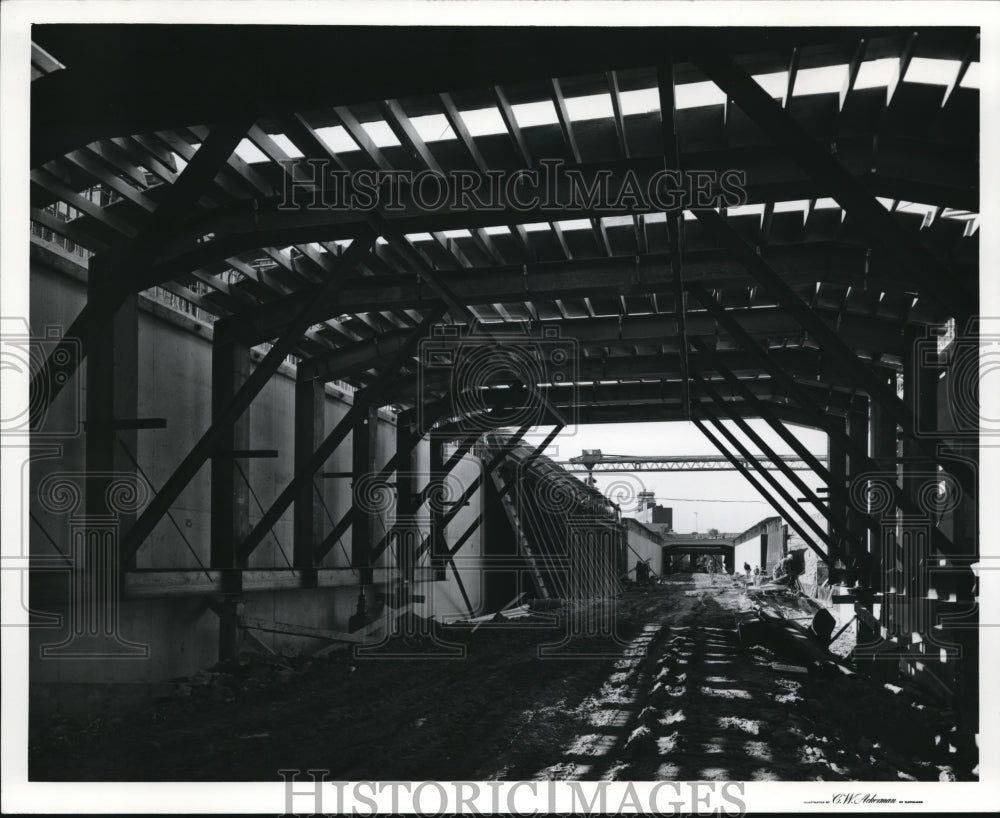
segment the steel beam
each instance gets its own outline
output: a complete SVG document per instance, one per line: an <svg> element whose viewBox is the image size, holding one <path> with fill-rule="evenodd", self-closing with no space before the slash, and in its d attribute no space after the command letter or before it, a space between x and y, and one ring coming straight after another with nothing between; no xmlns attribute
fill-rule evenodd
<svg viewBox="0 0 1000 818"><path fill-rule="evenodd" d="M760 464L757 457L751 453L747 447L709 412L705 404L698 404L702 415L712 421L721 433L745 460L749 461L764 479L787 504L789 508L798 508L797 502L771 472ZM830 553L836 553L835 545L832 539L813 518L799 510L801 519L827 547ZM727 408L722 398L695 372L692 378L724 413ZM759 446L760 440L759 435L754 442ZM741 429L745 432L749 427L744 425ZM738 415L733 414L729 416L735 419ZM797 486L801 491L802 486Z"/></svg>
<svg viewBox="0 0 1000 818"><path fill-rule="evenodd" d="M680 352L680 369L683 388L683 403L689 415L691 405L686 317L687 309L681 254L681 246L683 226L683 212L666 212L671 274L673 278L673 292L676 304L676 315ZM665 168L676 171L681 169L679 143L676 130L676 110L674 68L672 58L657 67L657 84L660 106L661 133Z"/></svg>
<svg viewBox="0 0 1000 818"><path fill-rule="evenodd" d="M732 456L719 439L713 435L699 418L692 418L692 421L721 454L728 457L736 470L740 472L757 491L799 534L803 539L825 562L829 563L830 559L805 531L788 511L770 493L750 471L745 468L740 460ZM710 421L720 432L725 432L724 426L706 413L704 417Z"/></svg>
<svg viewBox="0 0 1000 818"><path fill-rule="evenodd" d="M764 455L804 496L827 520L834 536L838 535L847 538L846 515L838 517L833 513L832 506L827 506L809 487L804 480L785 464L783 460L749 425L738 413L731 411L731 407L707 381L696 375L701 387L748 438ZM757 399L751 396L750 402L755 403ZM831 536L828 545L835 541ZM803 515L805 519L812 520L809 516ZM836 549L831 546L831 550L840 551Z"/></svg>
<svg viewBox="0 0 1000 818"><path fill-rule="evenodd" d="M641 68L655 64L666 48L709 47L702 34L685 26L672 30L641 27L601 30L528 27L472 29L457 42L453 29L429 27L422 39L421 58L396 71L366 70L379 56L373 55L371 44L378 41L381 55L402 54L413 47L412 32L405 27L322 27L300 31L301 25L259 30L258 26L234 27L233 32L180 31L170 40L170 72L163 72L164 48L159 26L131 26L137 31L98 25L86 46L70 26L47 26L37 34L46 50L59 55L67 67L37 79L38 91L32 93L32 166L36 166L94 140L246 115L275 116L288 111L326 109L398 96L405 99L439 92L443 88L477 90L499 84L516 84L545 78L596 75L611 69ZM773 53L814 46L823 66L844 61L840 50L829 48L831 34L820 26L813 31L802 29L727 28L712 33L713 45L739 55L759 55L763 41ZM248 54L259 55L254 77L229 70ZM112 58L128 45L147 59L129 62L129 72L121 72L121 60ZM957 28L949 48L958 54L968 30ZM899 29L865 29L872 38L892 38ZM695 70L684 64L683 82L696 81ZM323 82L329 76L351 78L351 82ZM779 70L772 60L767 60L768 70ZM136 88L144 88L147 94L137 97Z"/></svg>
<svg viewBox="0 0 1000 818"><path fill-rule="evenodd" d="M572 373L573 381L585 383L622 380L679 378L678 350L673 340L656 334L671 317L664 319L654 316L637 316L616 321L609 319L576 319L546 322L534 326L524 339L541 337L544 328L559 329L559 337L576 343L581 354L568 357L563 370ZM362 341L333 353L328 357L311 359L308 371L323 380L358 377L385 361L401 342L396 334L388 334L379 340ZM792 380L816 387L854 393L858 391L855 383L841 377L842 370L821 357L816 349L789 346L769 353ZM452 386L452 371L440 368L426 368L421 376L412 375L402 378L398 385L399 403L412 403L420 393L444 391ZM730 371L742 377L759 375L763 369L749 353L737 350L717 353ZM752 323L751 334L766 337L767 309L735 313ZM689 333L689 337L715 337L716 323L704 313L698 313L696 319L697 333ZM693 370L705 372L709 362L696 353L691 357ZM661 354L636 355L635 346L650 346L664 350ZM621 329L618 336L611 334L615 325Z"/></svg>
<svg viewBox="0 0 1000 818"><path fill-rule="evenodd" d="M828 435L827 447L829 476L829 510L844 525L847 521L848 510L850 501L838 490L849 485L847 476L848 444L852 442L847 435L847 425L845 420L831 420L836 427L836 433ZM842 529L841 540L850 547L850 537ZM845 549L840 555L845 562L849 562L849 551Z"/></svg>
<svg viewBox="0 0 1000 818"><path fill-rule="evenodd" d="M784 373L730 315L703 288L691 287L692 291L733 338L747 351L759 360L785 392L808 413L807 425L813 425L826 431L828 435L837 437L845 446L849 457L856 458L859 468L878 475L883 468L869 457L864 447L859 448L851 438L845 436L845 428L833 418L828 417L829 412L820 407L810 395ZM954 543L935 525L932 529L932 538L935 549L945 554L959 553ZM894 501L908 514L920 514L919 509L896 487ZM893 423L897 415L880 405L879 410L885 414L884 422ZM881 383L882 390L891 389L890 385ZM869 528L876 524L871 520Z"/></svg>
<svg viewBox="0 0 1000 818"><path fill-rule="evenodd" d="M313 192L305 189L298 207L290 208L281 196L255 197L255 207L243 201L199 213L173 235L160 260L151 270L147 286L263 246L280 246L355 238L370 223L360 213L341 208L312 207ZM628 211L612 202L585 208L575 184L560 176L550 202L527 208L502 198L497 209L453 208L450 203L431 213L420 207L406 190L401 193L400 208L385 215L394 230L402 235L458 229L488 228L517 219L520 224L625 215ZM903 178L880 170L865 176L873 195L896 199L937 202L947 206L975 211L980 207L975 162L942 162L943 146L894 146L881 140L877 158L881 166L915 168L914 175ZM737 167L746 171L747 204L823 198L832 192L830 187L811 178L779 147L738 153L716 150L682 152L680 159L683 166L718 173ZM592 164L577 167L588 181L601 171L612 171L608 189L618 191L634 177L644 191L656 183L656 173L663 173L663 154ZM839 141L838 156L853 168L870 170L872 134ZM523 203L540 191L532 185L516 194ZM660 212L652 201L635 209L637 214ZM197 238L215 232L215 240L199 245Z"/></svg>
<svg viewBox="0 0 1000 818"><path fill-rule="evenodd" d="M568 358L563 369L574 374L573 380L579 384L606 383L613 384L617 381L659 380L683 384L677 354L630 355L626 346L621 353L599 357L595 354ZM826 365L809 349L790 348L778 351L777 358L795 382L819 395L821 390L834 391L845 397L857 391L848 380L840 378L835 368ZM706 376L715 373L741 379L758 379L762 372L745 353L737 352L715 353L713 357L697 352L690 356L691 369ZM401 379L396 389L396 404L412 405L420 397L455 388L452 372L437 370L421 377L411 376ZM699 336L690 336L689 342L693 345L697 341L704 346ZM499 385L499 376L493 385Z"/></svg>
<svg viewBox="0 0 1000 818"><path fill-rule="evenodd" d="M580 425L587 425L613 423L668 422L687 420L681 404L650 403L619 406L595 406L581 407L577 409L576 422ZM772 403L772 409L776 415L787 422L809 427L814 426L814 421L800 409L786 404ZM447 440L461 439L469 431L459 423L446 423L438 427L437 432ZM747 406L737 405L737 410L743 412L746 417L755 417L757 411ZM539 425L554 425L559 422L553 417L544 415L540 418ZM482 417L479 425L484 426L491 419L488 413ZM506 425L503 420L497 420L496 429Z"/></svg>
<svg viewBox="0 0 1000 818"><path fill-rule="evenodd" d="M762 404L758 408L761 416L771 427L816 474L823 482L828 482L829 474L827 469L811 451L776 418L766 405ZM727 364L720 353L712 350L698 338L693 338L692 344L711 364L713 370L721 374L730 387L746 401L756 398L746 387L745 383L739 379Z"/></svg>
<svg viewBox="0 0 1000 818"><path fill-rule="evenodd" d="M353 523L354 511L353 505L345 513L332 530L317 547L314 557L314 562L318 565ZM391 460L379 471L378 480L385 480L395 471L401 469L410 458L410 451L421 441L423 430L417 429L412 435L406 438L410 449L398 448ZM397 415L397 429L404 426L411 427L411 419L406 419ZM339 476L353 476L353 473L335 473Z"/></svg>
<svg viewBox="0 0 1000 818"><path fill-rule="evenodd" d="M479 433L466 435L446 461L442 460L443 452L440 448L435 454L436 443L443 445L443 441L436 441L433 430L430 435L430 481L420 490L415 492L409 499L409 506L412 510L407 514L416 514L437 489L441 481L446 479L471 449L479 437ZM373 549L373 562L380 558L390 543L390 534L388 530L376 543ZM402 489L397 484L397 509L403 500ZM386 477L393 471L387 465L379 475L379 479ZM397 428L410 425L397 418ZM408 482L415 486L416 475L410 475ZM419 435L413 445L420 440ZM432 527L434 518L432 511Z"/></svg>
<svg viewBox="0 0 1000 818"><path fill-rule="evenodd" d="M583 407L594 406L612 407L656 403L676 404L683 410L683 394L681 385L677 380L645 383L605 383L574 387L546 386L537 390L559 409L577 412ZM537 426L547 425L548 412L535 393L519 384L508 388L492 389L475 396L476 413L469 411L460 422L467 433L471 428L484 429L493 424L489 419L495 413L502 412L508 415L516 411L518 418L529 412L534 414L532 421ZM770 380L749 379L746 387L759 398L778 398L783 396ZM834 392L835 401L831 399L828 411L846 412L849 408L848 397ZM444 413L455 404L450 397L439 404L429 404ZM805 391L812 388L804 386Z"/></svg>
<svg viewBox="0 0 1000 818"><path fill-rule="evenodd" d="M868 189L850 174L830 151L817 144L813 136L775 102L767 92L729 57L719 49L703 49L692 55L694 63L720 88L735 101L759 127L792 156L811 176L827 186L832 197L842 206L857 228L866 233L874 244L891 248L925 293L939 301L953 318L962 320L976 312L977 297L949 276L946 264L931 254L918 237L901 225L876 199Z"/></svg>
<svg viewBox="0 0 1000 818"><path fill-rule="evenodd" d="M256 396L274 374L306 329L315 322L316 305L306 304L282 336L272 347L205 432L143 512L126 536L123 545L123 554L129 557L136 552L207 458L213 453L231 425L242 416ZM339 260L349 271L369 251L365 242L355 242ZM330 290L335 289L335 281L333 277L326 283Z"/></svg>
<svg viewBox="0 0 1000 818"><path fill-rule="evenodd" d="M31 404L38 418L42 416L88 354L93 343L111 321L129 294L144 288L133 286L133 281L151 262L166 240L166 235L196 201L237 146L251 122L244 120L234 123L213 127L209 136L181 174L168 189L162 201L142 231L124 245L114 247L106 253L91 258L90 267L94 276L102 281L100 293L88 301L33 378L30 385ZM72 369L54 366L53 362L64 359L68 354Z"/></svg>
<svg viewBox="0 0 1000 818"><path fill-rule="evenodd" d="M435 548L441 548L441 558L450 559L445 537L446 526L471 499L482 486L484 478L489 477L501 463L508 452L517 446L523 436L530 427L526 425L517 430L483 468L483 471L474 478L465 489L462 494L447 512L442 512L436 529L432 527L432 534L422 543L417 552L417 559L430 548L433 556ZM440 532L439 539L435 537L435 530Z"/></svg>
<svg viewBox="0 0 1000 818"><path fill-rule="evenodd" d="M848 347L838 333L818 317L815 311L799 298L774 270L714 210L695 210L698 220L707 225L743 263L747 269L812 336L832 359L840 363L873 400L877 400L893 413L904 434L915 441L917 446L926 453L930 448L928 443L916 439L913 415L893 391L885 389L876 373L859 360L855 352ZM965 470L950 463L950 469L966 490L972 490L971 479Z"/></svg>
<svg viewBox="0 0 1000 818"><path fill-rule="evenodd" d="M355 402L309 459L299 469L258 523L239 547L238 554L244 560L261 541L295 497L297 487L304 482L311 482L315 474L352 429L360 416L367 412L369 406L378 406L385 398L385 391L397 375L399 368L412 357L412 351L418 341L427 335L430 327L441 318L445 311L444 305L438 305L411 332L410 341L379 374L374 383L367 389L355 395Z"/></svg>
<svg viewBox="0 0 1000 818"><path fill-rule="evenodd" d="M406 583L412 581L416 563L415 556L416 546L411 536L401 536L402 531L414 528L418 507L416 501L419 488L418 483L418 460L415 449L421 438L409 424L399 422L397 418L395 449L399 463L396 473L396 510L394 530L397 544L396 565Z"/></svg>

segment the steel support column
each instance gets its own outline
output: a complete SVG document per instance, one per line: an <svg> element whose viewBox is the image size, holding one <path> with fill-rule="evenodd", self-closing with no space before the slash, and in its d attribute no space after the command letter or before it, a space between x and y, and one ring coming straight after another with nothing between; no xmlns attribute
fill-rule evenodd
<svg viewBox="0 0 1000 818"><path fill-rule="evenodd" d="M237 603L242 592L242 569L246 564L237 558L236 547L250 529L249 512L250 502L249 487L240 475L236 460L231 453L250 448L250 413L245 413L226 424L211 460L211 568L220 570L222 578L222 602L218 609L220 619L219 646L219 660L236 658L238 643ZM242 344L214 341L212 352L212 422L220 422L224 409L249 376L251 369L250 350Z"/></svg>
<svg viewBox="0 0 1000 818"><path fill-rule="evenodd" d="M889 474L891 484L896 485L898 478L898 469L897 462L899 454L898 427L891 413L887 412L878 401L870 400L871 455L877 470ZM884 562L882 530L872 530L869 540L870 563L868 577L869 587L874 591L882 591ZM895 389L895 376L886 376L884 380L887 388ZM867 626L859 619L859 635Z"/></svg>
<svg viewBox="0 0 1000 818"><path fill-rule="evenodd" d="M432 498L429 511L430 525L429 539L431 556L431 565L435 572L435 579L445 579L445 558L447 551L445 536L446 523L445 512L441 504ZM430 478L428 486L430 496L440 498L443 494L442 488L446 475L443 450L444 441L432 432L429 437L429 466ZM418 549L418 557L425 549L426 543Z"/></svg>
<svg viewBox="0 0 1000 818"><path fill-rule="evenodd" d="M850 485L853 479L864 472L866 458L860 455L867 452L869 432L869 399L858 396L854 399L860 404L856 409L848 413L846 420L846 431L850 445L845 447L846 463L846 485ZM849 500L847 506L848 547L845 552L853 561L859 564L866 562L866 539L869 526L866 514L853 502Z"/></svg>
<svg viewBox="0 0 1000 818"><path fill-rule="evenodd" d="M842 494L833 491L833 487L845 487L847 483L847 423L838 419L832 419L833 424L838 427L836 434L829 434L827 441L827 461L829 472L829 509L831 518L837 521L841 532L838 538L838 556L844 557L842 550L847 544L847 532L846 528L848 503Z"/></svg>
<svg viewBox="0 0 1000 818"><path fill-rule="evenodd" d="M938 429L937 392L937 371L920 371L917 343L925 336L914 328L908 326L904 332L905 346L908 352L903 361L903 401L913 419L919 418L918 428ZM936 473L937 465L932 455L934 449L909 437L904 437L902 441L902 486L904 494L910 501L917 503L920 482L926 480L929 472Z"/></svg>
<svg viewBox="0 0 1000 818"><path fill-rule="evenodd" d="M110 317L94 334L86 374L86 431L85 446L86 472L90 476L85 487L87 515L101 516L110 514L104 493L109 480L97 478L97 474L126 473L134 479L136 468L128 453L137 457L137 429L134 422L138 413L138 299L134 294L123 297L115 310L105 302L119 272L104 260L94 257L91 261L87 283L88 302L108 309ZM117 512L120 532L128 531L135 517L133 512ZM122 560L120 568L134 567L132 560Z"/></svg>
<svg viewBox="0 0 1000 818"><path fill-rule="evenodd" d="M373 569L372 556L377 514L365 494L367 484L376 474L375 468L377 445L378 411L377 406L369 406L366 411L358 413L353 425L352 438L352 464L353 478L352 489L353 519L351 529L352 544L351 551L351 566L360 570L360 585L372 584ZM360 400L361 392L354 396Z"/></svg>
<svg viewBox="0 0 1000 818"><path fill-rule="evenodd" d="M296 472L303 467L324 438L325 416L325 393L323 384L296 371L295 402L294 456ZM317 545L321 542L323 521L321 504L317 503L314 481L302 482L298 487L294 502L294 533L293 564L297 570L310 571L315 567L313 556Z"/></svg>
<svg viewBox="0 0 1000 818"><path fill-rule="evenodd" d="M393 523L397 542L396 565L405 582L412 582L415 568L416 545L409 536L403 536L404 532L408 532L416 526L414 522L418 507L416 501L419 493L418 478L418 460L416 448L420 438L415 429L397 418L396 435L396 458L398 463L396 473L396 518Z"/></svg>

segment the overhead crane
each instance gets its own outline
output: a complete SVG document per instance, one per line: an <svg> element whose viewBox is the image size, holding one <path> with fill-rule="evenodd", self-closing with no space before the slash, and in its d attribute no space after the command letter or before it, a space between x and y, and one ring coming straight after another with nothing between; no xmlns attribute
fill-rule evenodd
<svg viewBox="0 0 1000 818"><path fill-rule="evenodd" d="M601 449L585 449L581 455L558 463L563 469L574 473L652 471L719 471L736 470L731 460L722 455L674 455L668 456L604 454ZM811 468L803 458L793 455L784 455L779 458L783 464L794 470L807 470ZM779 468L775 462L762 457L759 462L767 469L772 470ZM738 458L746 468L751 468L751 463L744 458ZM815 455L817 460L826 461L827 455Z"/></svg>

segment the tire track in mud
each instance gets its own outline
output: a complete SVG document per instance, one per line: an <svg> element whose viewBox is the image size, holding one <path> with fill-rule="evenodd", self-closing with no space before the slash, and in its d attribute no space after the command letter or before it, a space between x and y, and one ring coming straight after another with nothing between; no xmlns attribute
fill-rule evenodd
<svg viewBox="0 0 1000 818"><path fill-rule="evenodd" d="M573 715L577 723L577 735L562 748L559 760L537 771L533 778L571 780L807 780L819 777L829 780L843 779L848 771L827 757L829 738L813 736L811 726L794 708L801 700L801 681L783 676L772 667L773 656L762 650L746 651L737 639L729 598L734 590L729 583L708 584L704 582L671 583L671 590L682 602L659 623L650 624L632 641L597 695L583 702Z"/></svg>

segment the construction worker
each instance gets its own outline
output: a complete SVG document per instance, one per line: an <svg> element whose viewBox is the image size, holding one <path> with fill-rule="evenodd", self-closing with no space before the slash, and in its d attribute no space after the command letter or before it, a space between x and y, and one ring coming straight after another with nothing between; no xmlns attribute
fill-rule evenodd
<svg viewBox="0 0 1000 818"><path fill-rule="evenodd" d="M649 563L644 560L639 560L636 565L635 571L636 575L636 584L639 586L645 586L649 584L650 568Z"/></svg>

